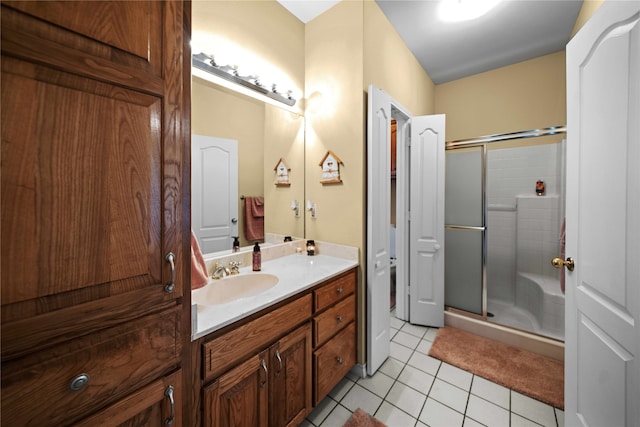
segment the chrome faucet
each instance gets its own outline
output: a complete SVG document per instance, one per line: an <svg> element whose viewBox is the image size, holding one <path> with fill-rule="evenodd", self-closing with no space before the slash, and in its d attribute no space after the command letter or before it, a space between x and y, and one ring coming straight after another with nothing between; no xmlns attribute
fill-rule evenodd
<svg viewBox="0 0 640 427"><path fill-rule="evenodd" d="M221 279L225 277L226 276L231 274L230 270L226 267L222 266L218 263L216 263L214 267L214 272L212 276L213 279Z"/></svg>
<svg viewBox="0 0 640 427"><path fill-rule="evenodd" d="M230 274L232 275L240 274L239 267L242 263L238 261L232 261L229 263L230 269Z"/></svg>

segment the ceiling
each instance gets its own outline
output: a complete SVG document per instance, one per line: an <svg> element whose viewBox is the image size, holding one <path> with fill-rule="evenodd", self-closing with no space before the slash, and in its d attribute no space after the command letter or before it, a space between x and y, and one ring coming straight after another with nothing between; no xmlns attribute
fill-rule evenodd
<svg viewBox="0 0 640 427"><path fill-rule="evenodd" d="M446 23L439 20L437 14L439 2L435 0L375 0L382 11L434 82L438 84L563 50L569 40L583 0L505 0L483 17L472 21L453 23ZM338 2L326 0L277 0L302 21L306 23Z"/></svg>

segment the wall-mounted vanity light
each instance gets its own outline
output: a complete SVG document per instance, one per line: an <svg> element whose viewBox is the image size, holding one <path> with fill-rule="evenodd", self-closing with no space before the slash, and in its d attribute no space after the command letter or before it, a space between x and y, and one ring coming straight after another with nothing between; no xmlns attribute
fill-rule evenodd
<svg viewBox="0 0 640 427"><path fill-rule="evenodd" d="M299 204L297 200L292 200L291 203L291 209L294 210L295 214L295 217L299 217L300 209Z"/></svg>
<svg viewBox="0 0 640 427"><path fill-rule="evenodd" d="M310 213L311 211L311 216L312 218L316 218L316 214L317 208L316 204L311 202L311 200L307 200L306 207L306 208Z"/></svg>
<svg viewBox="0 0 640 427"><path fill-rule="evenodd" d="M273 83L269 89L261 83L259 76L253 74L244 76L239 74L237 66L225 65L216 63L214 57L203 53L197 53L192 56L192 66L198 69L257 92L265 96L290 106L294 105L297 101L293 97L291 90L282 90Z"/></svg>

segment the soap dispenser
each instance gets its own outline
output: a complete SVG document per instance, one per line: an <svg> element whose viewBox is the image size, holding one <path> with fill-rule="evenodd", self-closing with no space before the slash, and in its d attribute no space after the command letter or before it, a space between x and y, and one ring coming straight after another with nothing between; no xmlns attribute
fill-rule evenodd
<svg viewBox="0 0 640 427"><path fill-rule="evenodd" d="M240 236L231 236L233 237L230 237L234 239L232 248L232 252L238 252L240 248L239 237Z"/></svg>
<svg viewBox="0 0 640 427"><path fill-rule="evenodd" d="M252 263L253 267L253 271L260 271L261 269L261 252L260 247L258 242L256 242L253 249L253 261Z"/></svg>

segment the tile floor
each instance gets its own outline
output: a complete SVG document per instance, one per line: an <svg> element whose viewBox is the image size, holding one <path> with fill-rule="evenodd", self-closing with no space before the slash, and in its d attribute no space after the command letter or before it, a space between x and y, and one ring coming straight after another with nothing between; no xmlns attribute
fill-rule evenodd
<svg viewBox="0 0 640 427"><path fill-rule="evenodd" d="M396 318L391 313L391 356L373 377L361 378L348 374L302 423L300 427L341 427L356 409L360 408L392 427L442 427L510 426L514 427L541 426L564 427L564 412L560 410L433 358L427 355L437 329L412 325Z"/></svg>

